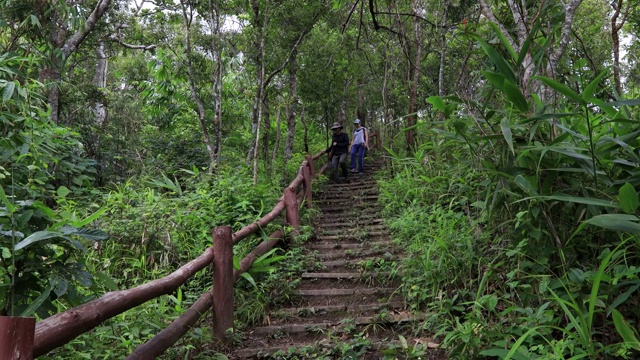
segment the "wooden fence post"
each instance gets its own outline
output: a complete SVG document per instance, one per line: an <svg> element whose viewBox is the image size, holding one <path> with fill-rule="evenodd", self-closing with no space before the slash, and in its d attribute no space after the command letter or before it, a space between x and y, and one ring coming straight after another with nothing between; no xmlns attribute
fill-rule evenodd
<svg viewBox="0 0 640 360"><path fill-rule="evenodd" d="M230 334L226 332L233 327L234 292L233 269L233 246L231 226L221 226L213 229L213 251L214 255L213 268L213 315L212 326L214 338L218 343L227 344L230 339Z"/></svg>
<svg viewBox="0 0 640 360"><path fill-rule="evenodd" d="M35 330L35 318L27 317L2 316L0 319L0 360L33 360L33 353Z"/></svg>
<svg viewBox="0 0 640 360"><path fill-rule="evenodd" d="M311 207L312 196L311 181L311 176L309 166L304 166L303 169L303 176L304 180L303 183L304 191L306 202L306 206L307 208Z"/></svg>
<svg viewBox="0 0 640 360"><path fill-rule="evenodd" d="M311 178L315 177L315 171L313 161L313 155L311 154L307 154L306 157L307 163L308 165Z"/></svg>
<svg viewBox="0 0 640 360"><path fill-rule="evenodd" d="M297 199L296 189L292 187L287 187L284 191L284 198L286 213L286 220L287 224L291 226L296 232L299 228L300 224L298 208Z"/></svg>

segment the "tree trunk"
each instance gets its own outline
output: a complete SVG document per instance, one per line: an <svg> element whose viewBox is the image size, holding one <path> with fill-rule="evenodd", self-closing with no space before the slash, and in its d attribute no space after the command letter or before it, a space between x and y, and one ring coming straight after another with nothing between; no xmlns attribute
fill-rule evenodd
<svg viewBox="0 0 640 360"><path fill-rule="evenodd" d="M52 6L49 20L51 24L50 35L50 43L61 53L53 55L47 68L43 69L41 73L41 81L49 84L46 96L51 111L50 118L54 123L59 124L59 110L61 76L65 60L74 53L86 38L94 29L97 23L105 13L110 5L111 0L99 0L85 21L84 25L76 32L68 38L68 21L58 14L58 11Z"/></svg>
<svg viewBox="0 0 640 360"><path fill-rule="evenodd" d="M447 48L447 44L446 37L448 29L446 24L448 14L449 0L445 0L444 5L443 14L441 20L442 25L441 30L441 45L440 60L438 82L438 95L441 97L445 96L445 69ZM438 114L438 117L440 121L444 120L444 114L441 110Z"/></svg>
<svg viewBox="0 0 640 360"><path fill-rule="evenodd" d="M264 77L263 67L264 58L263 58L265 42L265 36L263 27L265 23L261 17L260 4L258 0L253 0L251 1L253 13L252 24L255 32L254 37L254 44L255 50L254 59L257 85L256 92L253 103L251 132L253 140L250 145L246 161L247 165L251 164L251 160L255 154L255 150L258 145L259 128L261 105Z"/></svg>
<svg viewBox="0 0 640 360"><path fill-rule="evenodd" d="M614 6L614 13L611 20L611 29L613 45L613 50L614 64L613 68L615 88L619 97L621 96L623 91L621 82L620 69L620 45L619 32L624 25L628 16L631 2L631 0L627 1L624 11L622 9L624 0L612 1L612 6ZM621 13L622 12L623 16L620 22L617 21Z"/></svg>
<svg viewBox="0 0 640 360"><path fill-rule="evenodd" d="M289 69L289 90L290 96L288 104L289 107L287 123L287 136L285 144L284 160L285 168L289 159L292 158L296 124L297 106L298 101L297 94L297 72L298 68L297 59L297 51L293 52L291 60L288 65Z"/></svg>
<svg viewBox="0 0 640 360"><path fill-rule="evenodd" d="M260 134L260 125L264 107L263 100L265 71L265 38L263 30L262 28L261 30L259 50L260 63L258 77L258 89L255 100L257 105L257 118L255 118L256 132L255 140L253 150L254 150L253 157L253 180L254 184L257 184L258 170L258 153Z"/></svg>
<svg viewBox="0 0 640 360"><path fill-rule="evenodd" d="M216 162L216 158L208 130L206 124L206 112L204 104L201 98L198 94L195 84L195 78L192 61L191 59L192 53L190 37L190 28L193 14L191 9L188 13L187 6L183 0L180 3L182 8L185 43L185 48L187 63L187 76L192 98L196 104L200 128L203 134L204 141L209 157L209 172L212 172Z"/></svg>
<svg viewBox="0 0 640 360"><path fill-rule="evenodd" d="M222 59L221 28L219 0L209 0L209 21L212 32L212 58L213 62L212 71L212 96L214 112L214 142L213 151L216 163L219 163L222 139L221 123L222 113L222 90L223 86L222 79L223 68Z"/></svg>
<svg viewBox="0 0 640 360"><path fill-rule="evenodd" d="M100 41L98 46L96 49L97 64L94 84L101 94L96 100L95 109L96 123L101 129L106 124L107 116L107 108L103 97L106 86L107 71L108 61L105 52L105 45L104 41Z"/></svg>
<svg viewBox="0 0 640 360"><path fill-rule="evenodd" d="M274 142L274 146L272 154L272 164L273 162L274 164L277 159L277 155L279 151L279 147L281 138L281 108L280 104L278 104L276 112L276 137ZM271 176L271 173L269 173L269 176ZM270 168L269 171L271 170Z"/></svg>
<svg viewBox="0 0 640 360"><path fill-rule="evenodd" d="M416 108L417 92L420 72L421 50L421 34L420 21L418 16L414 16L413 21L414 41L415 51L413 61L409 60L410 71L409 88L409 98L407 124L408 129L406 132L406 143L407 149L411 149L415 142L413 126L416 124ZM414 14L419 14L419 0L412 0L411 3Z"/></svg>

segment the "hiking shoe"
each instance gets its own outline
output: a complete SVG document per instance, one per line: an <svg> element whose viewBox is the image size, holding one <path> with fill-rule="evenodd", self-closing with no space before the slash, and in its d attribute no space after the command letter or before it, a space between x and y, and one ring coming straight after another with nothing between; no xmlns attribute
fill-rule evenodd
<svg viewBox="0 0 640 360"><path fill-rule="evenodd" d="M351 169L350 171L354 173L355 173L359 172L355 169Z"/></svg>

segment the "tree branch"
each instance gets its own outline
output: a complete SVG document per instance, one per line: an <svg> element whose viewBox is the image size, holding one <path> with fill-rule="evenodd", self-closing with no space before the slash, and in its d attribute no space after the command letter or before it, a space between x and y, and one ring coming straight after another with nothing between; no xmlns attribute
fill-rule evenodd
<svg viewBox="0 0 640 360"><path fill-rule="evenodd" d="M104 14L108 8L112 0L99 0L94 9L91 13L87 18L84 26L80 29L65 42L61 49L62 53L67 57L78 48L78 47L95 27L96 24Z"/></svg>

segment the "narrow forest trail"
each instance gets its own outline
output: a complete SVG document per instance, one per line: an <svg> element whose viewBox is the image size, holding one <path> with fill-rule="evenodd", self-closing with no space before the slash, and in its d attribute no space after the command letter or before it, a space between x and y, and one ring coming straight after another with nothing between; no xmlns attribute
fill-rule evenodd
<svg viewBox="0 0 640 360"><path fill-rule="evenodd" d="M252 358L300 359L309 358L383 359L382 350L387 349L399 340L399 334L409 338L410 342L421 341L426 348L428 340L412 339L411 334L412 322L422 319L420 315L411 314L404 309L402 298L398 291L399 281L394 275L392 263L403 255L400 249L394 247L390 237L390 233L381 216L381 207L378 203L378 185L372 175L383 166L381 160L367 165L364 173L350 174L346 181L339 183L329 183L313 195L314 203L322 212L314 222L315 236L305 244L306 251L317 259L316 267L302 274L294 302L287 308L272 310L268 315L269 325L247 330L244 347L229 355L231 359ZM421 359L442 359L442 353L436 350L427 350L432 351ZM398 358L404 358L398 349Z"/></svg>

